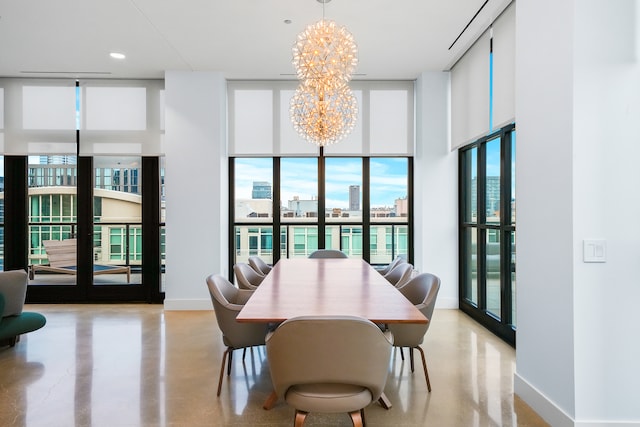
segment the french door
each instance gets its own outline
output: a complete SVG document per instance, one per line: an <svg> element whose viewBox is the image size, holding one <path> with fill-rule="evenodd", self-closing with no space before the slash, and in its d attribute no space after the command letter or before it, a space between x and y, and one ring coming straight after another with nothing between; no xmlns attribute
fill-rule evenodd
<svg viewBox="0 0 640 427"><path fill-rule="evenodd" d="M27 302L162 301L161 276L161 188L160 159L156 157L96 157L56 155L37 156L5 156L5 226L5 270L17 268L29 270L30 280L27 297Z"/></svg>
<svg viewBox="0 0 640 427"><path fill-rule="evenodd" d="M515 345L516 322L515 297L516 290L515 269L516 232L515 213L515 125L509 125L461 149L459 155L460 186L459 195L460 252L459 263L460 267L459 304L460 308L510 344Z"/></svg>

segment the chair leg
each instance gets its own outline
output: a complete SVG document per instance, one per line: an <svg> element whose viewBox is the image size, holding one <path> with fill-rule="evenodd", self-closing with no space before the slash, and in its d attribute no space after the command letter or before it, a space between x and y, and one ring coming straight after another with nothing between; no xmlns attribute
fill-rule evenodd
<svg viewBox="0 0 640 427"><path fill-rule="evenodd" d="M220 396L221 392L222 380L223 382L225 364L228 353L230 358L231 351L232 351L230 347L227 347L227 348L223 354L223 357L220 370L219 381L217 392L217 396Z"/></svg>
<svg viewBox="0 0 640 427"><path fill-rule="evenodd" d="M401 360L405 361L404 360L404 352L402 347L399 347L401 358Z"/></svg>
<svg viewBox="0 0 640 427"><path fill-rule="evenodd" d="M428 372L425 356L423 349L419 346L415 347L420 351L422 359L423 366L428 389L429 392L431 392L431 386L429 377Z"/></svg>
<svg viewBox="0 0 640 427"><path fill-rule="evenodd" d="M229 377L231 370L233 354L233 349L229 347L228 349L229 353L229 356L227 370L227 374Z"/></svg>
<svg viewBox="0 0 640 427"><path fill-rule="evenodd" d="M414 370L414 359L413 348L409 347L408 349L410 358L410 363L411 371L413 374Z"/></svg>
<svg viewBox="0 0 640 427"><path fill-rule="evenodd" d="M243 350L243 354L242 359L244 363L245 360L246 352L247 348L245 347Z"/></svg>
<svg viewBox="0 0 640 427"><path fill-rule="evenodd" d="M294 427L302 427L308 414L307 412L301 411L296 409L296 411L294 419Z"/></svg>
<svg viewBox="0 0 640 427"><path fill-rule="evenodd" d="M354 427L364 427L364 421L362 417L362 412L363 411L359 410L358 411L354 411L349 413L350 416Z"/></svg>

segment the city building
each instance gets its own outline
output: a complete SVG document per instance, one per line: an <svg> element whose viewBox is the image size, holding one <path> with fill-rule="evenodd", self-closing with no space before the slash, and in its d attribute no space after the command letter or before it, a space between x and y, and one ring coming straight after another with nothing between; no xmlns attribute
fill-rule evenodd
<svg viewBox="0 0 640 427"><path fill-rule="evenodd" d="M252 191L252 199L272 199L272 187L269 182L259 181L254 181Z"/></svg>
<svg viewBox="0 0 640 427"><path fill-rule="evenodd" d="M353 185L349 186L349 210L354 211L359 211L360 209L360 186L358 185Z"/></svg>

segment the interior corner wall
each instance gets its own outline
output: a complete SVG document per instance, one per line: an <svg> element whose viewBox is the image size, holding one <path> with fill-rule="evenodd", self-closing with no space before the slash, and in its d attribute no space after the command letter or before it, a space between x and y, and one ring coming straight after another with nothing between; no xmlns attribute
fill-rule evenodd
<svg viewBox="0 0 640 427"><path fill-rule="evenodd" d="M573 74L573 0L518 0L516 11L516 122L517 129L516 170L516 238L517 330L515 392L553 426L571 426L575 414L573 270Z"/></svg>
<svg viewBox="0 0 640 427"><path fill-rule="evenodd" d="M226 149L226 82L222 74L217 72L195 72L167 71L165 81L166 229L165 310L188 310L211 309L212 305L205 281L208 274L217 273L227 276L228 171Z"/></svg>
<svg viewBox="0 0 640 427"><path fill-rule="evenodd" d="M636 384L640 374L640 343L635 337L640 336L640 325L635 314L640 294L637 278L637 262L640 257L640 224L640 199L638 195L640 146L636 143L640 128L640 91L639 4L633 0L614 2L603 0L518 0L516 15L516 85L517 141L516 177L517 225L517 334L515 392L553 426L607 427L612 426L640 426L640 393ZM590 239L605 240L606 262L586 263L583 257L583 242Z"/></svg>
<svg viewBox="0 0 640 427"><path fill-rule="evenodd" d="M450 132L450 72L423 72L417 79L416 90L416 154L414 158L414 212L416 217L414 222L415 264L418 271L436 274L442 282L437 301L437 308L458 308L458 195L457 151L449 151Z"/></svg>

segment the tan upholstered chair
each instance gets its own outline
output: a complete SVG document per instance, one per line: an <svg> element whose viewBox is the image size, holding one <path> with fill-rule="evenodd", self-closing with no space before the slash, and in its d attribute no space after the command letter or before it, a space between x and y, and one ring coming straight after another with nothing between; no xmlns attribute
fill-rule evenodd
<svg viewBox="0 0 640 427"><path fill-rule="evenodd" d="M368 320L353 316L334 316L328 317L302 316L287 320L266 337L266 345L270 371L275 393L296 410L294 426L302 426L308 412L349 413L355 426L362 426L364 422L364 408L381 397L387 378L393 340L391 333L381 331L377 326Z"/></svg>
<svg viewBox="0 0 640 427"><path fill-rule="evenodd" d="M383 276L386 279L392 284L397 287L401 287L411 279L413 272L413 266L407 262L397 264L390 272Z"/></svg>
<svg viewBox="0 0 640 427"><path fill-rule="evenodd" d="M320 249L311 253L308 258L348 258L348 256L343 252L338 250L332 249Z"/></svg>
<svg viewBox="0 0 640 427"><path fill-rule="evenodd" d="M398 264L407 262L405 258L401 256L398 256L392 260L387 266L377 271L381 274L384 275L390 272L393 268L397 266Z"/></svg>
<svg viewBox="0 0 640 427"><path fill-rule="evenodd" d="M410 356L411 366L411 371L414 371L413 349L416 348L420 351L428 389L430 393L431 387L424 351L420 346L423 343L424 337L431 323L437 296L440 286L440 279L435 275L428 273L421 273L402 286L398 290L418 308L430 321L426 324L388 324L388 330L394 335L394 347L408 347Z"/></svg>
<svg viewBox="0 0 640 427"><path fill-rule="evenodd" d="M217 395L220 396L224 372L225 362L228 354L227 375L230 375L233 351L237 349L245 349L249 347L264 345L267 331L267 324L253 323L239 323L235 320L237 315L254 291L238 289L221 275L211 275L206 278L207 284L214 308L218 325L223 335L223 342L227 347L223 355L218 384Z"/></svg>
<svg viewBox="0 0 640 427"><path fill-rule="evenodd" d="M272 267L265 262L260 257L256 256L249 256L248 261L249 265L257 272L263 274L261 275L266 275L271 271Z"/></svg>
<svg viewBox="0 0 640 427"><path fill-rule="evenodd" d="M236 263L234 266L234 272L238 286L241 289L255 290L261 283L264 279L265 276L255 271L249 264L243 263Z"/></svg>

